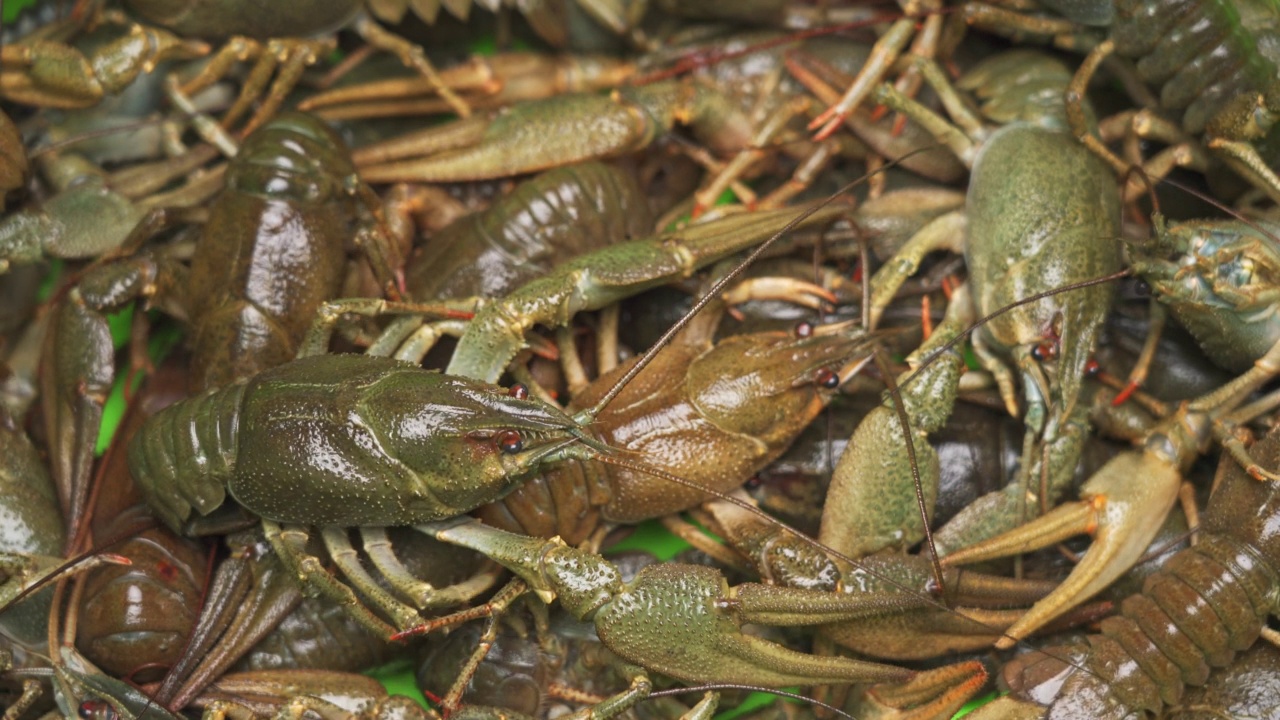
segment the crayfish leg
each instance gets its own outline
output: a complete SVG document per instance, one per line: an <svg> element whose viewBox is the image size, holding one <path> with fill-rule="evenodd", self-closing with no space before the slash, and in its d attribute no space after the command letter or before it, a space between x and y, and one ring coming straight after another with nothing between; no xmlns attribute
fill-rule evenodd
<svg viewBox="0 0 1280 720"><path fill-rule="evenodd" d="M306 529L299 526L290 526L283 528L278 523L263 519L262 525L265 536L286 567L296 576L303 587L329 597L347 609L358 622L383 639L392 639L398 629L389 625L378 617L357 598L354 592L325 569L317 558L306 551L306 546L310 536ZM379 605L395 618L400 628L412 627L418 619L417 613L388 595L379 588L379 592L389 601ZM376 583L361 569L365 574L366 584L376 587ZM335 563L345 570L344 563L335 555ZM352 577L352 582L360 585L360 579Z"/></svg>

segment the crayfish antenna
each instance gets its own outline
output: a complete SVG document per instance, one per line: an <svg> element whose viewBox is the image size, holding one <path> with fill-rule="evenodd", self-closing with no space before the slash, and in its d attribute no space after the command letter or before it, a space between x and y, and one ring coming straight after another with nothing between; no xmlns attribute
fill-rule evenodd
<svg viewBox="0 0 1280 720"><path fill-rule="evenodd" d="M592 407L579 413L577 417L589 422L599 415L636 376L684 329L701 310L719 298L725 289L765 252L783 237L810 217L871 177L884 172L915 155L928 150L934 146L927 146L895 159L848 183L826 198L810 207L758 246L738 265L715 282L682 318L671 326L640 358L632 367L617 380L612 388Z"/></svg>

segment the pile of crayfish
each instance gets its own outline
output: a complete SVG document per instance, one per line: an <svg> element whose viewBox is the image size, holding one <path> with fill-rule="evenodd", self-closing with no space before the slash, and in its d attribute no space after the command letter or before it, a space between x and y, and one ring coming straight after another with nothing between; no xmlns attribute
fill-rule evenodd
<svg viewBox="0 0 1280 720"><path fill-rule="evenodd" d="M1014 718L1280 717L1280 632L1270 626L1280 604L1280 253L1280 17L1272 5L1175 0L998 3L904 0L897 6L839 2L682 3L605 0L518 3L414 0L70 0L4 8L0 63L0 701L4 719L69 718L709 718L726 710L759 718Z"/></svg>

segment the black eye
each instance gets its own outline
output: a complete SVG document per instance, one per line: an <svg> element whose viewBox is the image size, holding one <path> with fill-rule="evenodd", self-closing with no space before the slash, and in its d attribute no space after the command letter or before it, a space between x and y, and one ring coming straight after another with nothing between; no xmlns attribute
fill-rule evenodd
<svg viewBox="0 0 1280 720"><path fill-rule="evenodd" d="M529 391L527 386L520 383L516 383L509 388L508 395L511 397L520 400L527 400L529 396Z"/></svg>
<svg viewBox="0 0 1280 720"><path fill-rule="evenodd" d="M514 430L505 430L498 433L495 437L495 444L505 453L514 455L522 451L523 447L523 440L519 432Z"/></svg>
<svg viewBox="0 0 1280 720"><path fill-rule="evenodd" d="M1144 280L1140 279L1134 282L1133 288L1135 293L1138 297L1148 297L1151 293L1151 287L1149 283Z"/></svg>
<svg viewBox="0 0 1280 720"><path fill-rule="evenodd" d="M1090 359L1086 364L1084 371L1086 377L1096 377L1101 371L1101 365L1096 360Z"/></svg>
<svg viewBox="0 0 1280 720"><path fill-rule="evenodd" d="M1032 358L1038 361L1042 361L1057 357L1057 349L1055 345L1051 343L1042 343L1032 348L1031 353Z"/></svg>
<svg viewBox="0 0 1280 720"><path fill-rule="evenodd" d="M822 368L818 370L815 379L818 385L827 389L835 389L839 387L841 381L839 375L831 370L826 368Z"/></svg>
<svg viewBox="0 0 1280 720"><path fill-rule="evenodd" d="M794 330L795 336L800 339L808 338L812 336L814 331L814 327L811 322L802 321L797 323Z"/></svg>

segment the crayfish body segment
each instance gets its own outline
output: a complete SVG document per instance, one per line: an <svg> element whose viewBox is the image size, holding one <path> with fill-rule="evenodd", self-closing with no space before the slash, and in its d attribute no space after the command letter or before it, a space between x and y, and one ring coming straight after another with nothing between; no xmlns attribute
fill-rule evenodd
<svg viewBox="0 0 1280 720"><path fill-rule="evenodd" d="M225 189L215 201L192 263L188 304L193 327L193 391L217 387L293 358L321 303L340 294L346 263L345 245L369 222L368 211L347 190L357 179L343 141L322 122L306 114L284 113L248 137L228 169Z"/></svg>
<svg viewBox="0 0 1280 720"><path fill-rule="evenodd" d="M194 36L215 39L241 35L255 37L319 35L333 31L348 23L360 9L360 0L304 0L285 3L262 3L255 0L197 0L193 2L172 2L168 0L129 0L127 5L140 16L184 36Z"/></svg>
<svg viewBox="0 0 1280 720"><path fill-rule="evenodd" d="M130 466L160 518L180 530L195 510L205 515L224 503L227 493L256 514L281 522L338 526L394 526L453 516L500 497L530 476L541 462L573 454L575 440L591 441L569 416L540 403L508 396L501 388L425 370L403 362L370 356L328 355L300 359L228 387L178 404L151 418L130 446ZM513 431L522 442L510 443Z"/></svg>

